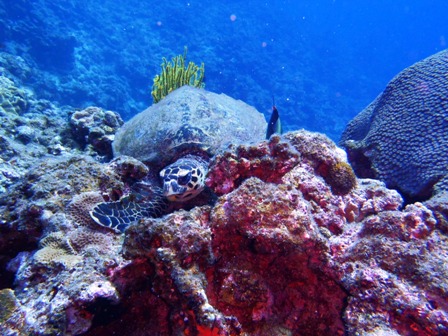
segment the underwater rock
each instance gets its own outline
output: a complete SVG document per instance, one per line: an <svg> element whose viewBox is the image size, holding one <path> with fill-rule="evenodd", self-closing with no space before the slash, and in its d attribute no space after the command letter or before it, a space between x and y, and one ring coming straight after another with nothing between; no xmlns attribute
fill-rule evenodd
<svg viewBox="0 0 448 336"><path fill-rule="evenodd" d="M123 121L117 113L112 111L106 111L97 107L87 107L89 108L73 113L70 119L70 123L73 135L78 142L84 147L89 144L97 154L104 156L109 159L113 157L112 148L112 143L114 139L114 134L123 123Z"/></svg>
<svg viewBox="0 0 448 336"><path fill-rule="evenodd" d="M33 262L40 265L46 265L51 268L59 266L69 268L78 264L80 260L78 244L73 242L69 244L63 243L53 246L44 246L43 241L47 235L57 232L63 232L66 237L71 235L77 228L89 228L93 222L88 213L89 207L104 200L99 190L103 189L107 196L108 191L113 192L109 187L119 190L123 188L119 176L94 160L90 157L81 155L66 155L49 157L40 161L21 179L0 197L0 252L1 286L10 287L17 276L17 268L8 270L6 266L20 253L26 251L37 251ZM93 233L97 236L102 234L96 225ZM108 251L103 245L101 251ZM101 188L107 184L108 188Z"/></svg>
<svg viewBox="0 0 448 336"><path fill-rule="evenodd" d="M76 143L66 135L69 125L67 120L68 108L61 108L49 101L36 99L31 91L20 87L8 78L0 75L0 119L2 126L0 130L0 193L4 192L13 184L23 178L29 168L46 155L60 155L73 151Z"/></svg>
<svg viewBox="0 0 448 336"><path fill-rule="evenodd" d="M344 329L343 323L338 312L342 310L346 294L334 278L323 272L329 263L329 244L312 215L311 207L298 190L285 184L278 185L264 182L253 177L248 179L237 189L219 199L211 214L211 222L214 239L212 244L217 262L208 279L213 298L212 303L222 311L235 317L242 324L243 330L251 334L263 334L263 330L282 328L290 334L342 334Z"/></svg>
<svg viewBox="0 0 448 336"><path fill-rule="evenodd" d="M14 83L19 84L23 83L27 79L28 79L32 71L31 67L29 65L22 57L5 52L0 52L0 73L4 74L4 76L12 80Z"/></svg>
<svg viewBox="0 0 448 336"><path fill-rule="evenodd" d="M269 141L261 142L255 145L248 145L232 146L226 151L217 155L213 160L206 182L218 195L230 192L248 177L255 176L267 182L279 183L284 175L302 162L306 163L307 167L317 174L323 177L330 186L334 186L347 183L347 175L331 173L333 167L344 164L348 172L351 168L346 162L346 154L327 137L318 133L313 133L302 130L285 134L281 137L277 135L272 136ZM341 194L347 194L356 184L355 178L352 173L351 181ZM339 176L340 180L336 180Z"/></svg>
<svg viewBox="0 0 448 336"><path fill-rule="evenodd" d="M113 285L107 280L107 270L111 267L116 267L123 261L119 253L121 246L121 239L112 233L89 229L87 221L89 205L103 198L97 191L106 180L109 186L115 185L114 179L119 177L104 170L102 165L87 156L66 154L40 162L30 170L24 179L2 198L0 207L2 211L1 240L1 249L2 261L8 260L7 270L14 273L14 282L9 283L14 289L20 307L6 320L4 334L14 334L14 330L18 328L18 334L37 335L69 334L76 335L82 334L92 326L94 316L104 314L103 310L118 303L118 294Z"/></svg>
<svg viewBox="0 0 448 336"><path fill-rule="evenodd" d="M348 334L355 334L362 330L371 334L388 334L392 331L397 335L413 334L418 335L440 335L448 333L448 313L446 309L445 300L448 288L446 281L437 279L444 279L448 274L445 263L448 253L446 236L434 228L436 221L431 212L421 204L408 205L403 211L387 211L366 218L361 223L357 223L358 228L351 226L341 235L333 238L332 251L336 260L340 265L341 282L350 294L343 316L346 323Z"/></svg>
<svg viewBox="0 0 448 336"><path fill-rule="evenodd" d="M358 176L376 178L385 182L388 187L398 189L409 202L427 200L436 193L448 189L447 167L448 163L448 103L446 99L448 95L448 49L414 64L397 75L374 101L350 122L342 135L340 144L346 148L351 162Z"/></svg>
<svg viewBox="0 0 448 336"><path fill-rule="evenodd" d="M423 204L431 210L432 210L434 215L437 220L437 225L439 230L441 230L444 234L448 235L448 191L437 193L437 194L429 200Z"/></svg>
<svg viewBox="0 0 448 336"><path fill-rule="evenodd" d="M15 295L13 290L9 288L5 288L0 290L0 332L4 335L22 335L25 329L25 313L21 310L21 306Z"/></svg>
<svg viewBox="0 0 448 336"><path fill-rule="evenodd" d="M25 112L27 108L28 102L25 91L16 87L13 81L4 76L0 76L0 116L10 113L14 114L19 115Z"/></svg>
<svg viewBox="0 0 448 336"><path fill-rule="evenodd" d="M50 157L35 164L16 185L0 197L0 218L2 225L0 229L2 233L1 239L8 242L0 247L0 253L5 253L9 250L15 250L23 248L24 240L29 247L35 245L44 231L57 230L65 225L67 221L61 222L54 221L58 214L63 214L75 219L76 226L86 226L91 219L86 213L79 214L76 210L89 211L88 206L84 205L81 200L89 199L85 195L90 195L90 202L92 206L99 201L104 200L99 192L106 183L110 189L104 188L105 192L123 188L123 184L118 175L106 169L107 168L94 160L89 156L65 154L61 156ZM94 197L90 194L95 191Z"/></svg>
<svg viewBox="0 0 448 336"><path fill-rule="evenodd" d="M35 335L51 335L60 334L79 335L87 331L92 325L95 314L100 315L105 307L118 304L119 299L117 291L107 278L107 267L116 267L121 260L118 256L121 242L114 237L105 237L104 244L90 244L77 251L72 250L71 258L64 257L60 254L46 254L47 259L43 260L35 256L40 252L22 259L21 265L16 275L15 288L17 299L21 304L20 308L8 318L8 326L16 325L27 316L20 330L20 334ZM61 234L56 234L60 239L51 238L54 244L59 246L63 240L65 245L69 244L76 245L77 235L70 234L63 238ZM85 233L89 235L101 236L106 234L95 232ZM11 331L8 327L4 332ZM49 239L50 235L44 239Z"/></svg>
<svg viewBox="0 0 448 336"><path fill-rule="evenodd" d="M3 289L1 290L0 291L0 324L3 324L15 311L18 307L18 303L13 291L10 289Z"/></svg>
<svg viewBox="0 0 448 336"><path fill-rule="evenodd" d="M409 205L401 212L402 198L396 191L386 189L382 182L361 179L346 196L335 195L324 177L327 168L336 162L343 162L343 156L323 137L302 130L255 146L232 148L218 155L212 164L209 183L223 194L214 206L196 208L188 212L179 211L162 218L142 220L125 231L124 256L132 262L114 271L113 280L125 294L144 281L139 273L143 270L152 274L150 286L141 295L161 309L156 314L154 306L144 305L154 319L132 317L138 321L133 333L140 329L169 334L202 332L212 334L262 334L277 332L293 335L321 335L365 332L399 334L428 330L434 334L447 332L448 326L442 301L448 287L429 278L446 273L441 261L447 254L446 238L437 229L436 221L431 211L420 204ZM271 169L276 158L268 148L281 147L282 158L295 160L285 169ZM214 178L224 178L227 184L226 190L218 188ZM428 289L431 293L432 303L422 297ZM226 167L233 167L232 173L225 175ZM422 263L417 262L418 253L423 253ZM119 317L130 321L128 312ZM386 309L392 321L383 318ZM372 295L376 299L365 301L366 295ZM132 306L132 302L124 300L124 306ZM260 162L265 162L264 169L258 169ZM416 299L408 303L409 294ZM421 316L435 316L426 320ZM404 309L410 313L401 314Z"/></svg>

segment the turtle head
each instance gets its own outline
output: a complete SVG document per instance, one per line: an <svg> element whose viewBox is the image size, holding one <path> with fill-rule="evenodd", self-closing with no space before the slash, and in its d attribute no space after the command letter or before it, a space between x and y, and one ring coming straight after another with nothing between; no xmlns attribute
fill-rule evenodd
<svg viewBox="0 0 448 336"><path fill-rule="evenodd" d="M182 158L160 171L160 176L163 182L163 193L166 198L171 201L181 202L189 200L195 197L204 189L205 183L205 177L207 173L207 165L202 159Z"/></svg>

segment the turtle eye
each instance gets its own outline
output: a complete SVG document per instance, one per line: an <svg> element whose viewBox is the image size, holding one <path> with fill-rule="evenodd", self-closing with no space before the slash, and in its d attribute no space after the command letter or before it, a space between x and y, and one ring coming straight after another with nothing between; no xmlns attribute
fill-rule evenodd
<svg viewBox="0 0 448 336"><path fill-rule="evenodd" d="M179 176L177 180L179 185L185 185L189 183L191 178L191 172L188 172L188 173L182 176Z"/></svg>

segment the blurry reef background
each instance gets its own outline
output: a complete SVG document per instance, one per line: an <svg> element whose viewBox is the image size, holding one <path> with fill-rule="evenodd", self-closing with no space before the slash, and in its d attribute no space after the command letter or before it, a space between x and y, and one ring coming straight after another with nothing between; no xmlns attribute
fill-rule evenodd
<svg viewBox="0 0 448 336"><path fill-rule="evenodd" d="M0 68L4 69L7 57L19 57L31 66L8 70L18 84L28 86L41 98L81 108L93 105L118 112L125 121L152 103L150 92L153 77L157 74L163 57L169 58L182 53L184 46L189 48L188 58L197 63L204 62L206 67L206 89L245 101L268 116L274 95L287 131L301 128L322 132L337 142L347 122L376 97L395 74L419 60L445 48L448 31L445 14L448 9L447 1L431 1L431 6L425 1L377 1L368 5L351 1L235 1L214 3L199 1L146 1L107 2L94 0L57 2L16 0L0 2Z"/></svg>

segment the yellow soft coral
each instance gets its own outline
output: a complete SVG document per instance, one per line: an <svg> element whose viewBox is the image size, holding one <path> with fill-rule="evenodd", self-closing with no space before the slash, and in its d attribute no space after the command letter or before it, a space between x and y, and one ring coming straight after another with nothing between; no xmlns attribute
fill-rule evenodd
<svg viewBox="0 0 448 336"><path fill-rule="evenodd" d="M201 63L201 67L190 61L186 67L185 65L186 61L187 47L185 47L184 54L172 58L172 62L167 61L165 57L161 65L162 69L162 74L155 76L151 94L155 103L158 102L174 90L182 86L187 85L202 88L205 86L204 82L204 63Z"/></svg>

